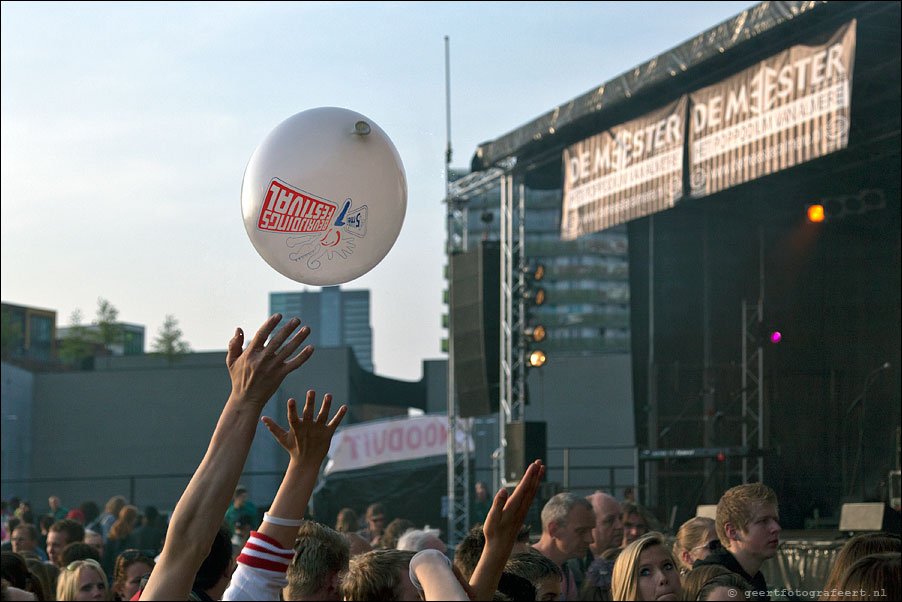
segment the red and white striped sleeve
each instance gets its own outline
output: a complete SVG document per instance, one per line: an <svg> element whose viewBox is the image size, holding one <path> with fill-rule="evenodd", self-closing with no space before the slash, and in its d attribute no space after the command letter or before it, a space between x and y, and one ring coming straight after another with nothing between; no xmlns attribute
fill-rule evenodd
<svg viewBox="0 0 902 602"><path fill-rule="evenodd" d="M286 571L294 556L294 550L282 548L277 540L253 530L248 540L237 559L238 566L232 576L230 584L222 599L232 601L255 600L279 600L281 591L287 584Z"/></svg>

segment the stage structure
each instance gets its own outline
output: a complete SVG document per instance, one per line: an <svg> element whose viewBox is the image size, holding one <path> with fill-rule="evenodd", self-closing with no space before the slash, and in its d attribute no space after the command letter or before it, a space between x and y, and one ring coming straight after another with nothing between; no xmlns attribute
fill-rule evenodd
<svg viewBox="0 0 902 602"><path fill-rule="evenodd" d="M675 508L686 518L697 504L716 502L724 487L762 479L792 503L780 511L787 525L800 527L808 516L836 516L847 490L863 498L881 498L892 485L894 426L899 423L900 301L900 2L764 2L476 149L467 186L498 177L502 184L502 328L499 423L514 420L518 409L519 272L523 267L523 189L557 191L561 198L560 238L566 242L625 225L629 235L629 292L637 437L647 467L640 500L666 517ZM449 240L467 240L452 232L452 216L465 206L466 185L448 194ZM701 486L686 488L687 478Z"/></svg>

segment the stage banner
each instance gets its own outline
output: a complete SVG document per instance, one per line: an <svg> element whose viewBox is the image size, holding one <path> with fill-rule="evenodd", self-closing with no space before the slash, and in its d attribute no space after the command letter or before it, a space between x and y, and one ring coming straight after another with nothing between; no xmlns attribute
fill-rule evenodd
<svg viewBox="0 0 902 602"><path fill-rule="evenodd" d="M683 166L684 130L688 101L683 95L677 101L634 120L614 127L566 148L563 153L564 184L561 226L561 239L569 240L672 207L683 194Z"/></svg>
<svg viewBox="0 0 902 602"><path fill-rule="evenodd" d="M381 420L357 424L339 429L332 440L325 474L358 469L387 463L398 462L447 454L448 420L447 415L425 415L419 416ZM472 437L467 435L472 431L473 418L458 418L457 439L457 450L462 453L466 444L471 452L474 448Z"/></svg>
<svg viewBox="0 0 902 602"><path fill-rule="evenodd" d="M736 185L795 166L848 146L852 76L854 60L856 24L854 20L840 27L825 44L793 46L723 81L690 94L689 155L690 193L692 197L706 196Z"/></svg>

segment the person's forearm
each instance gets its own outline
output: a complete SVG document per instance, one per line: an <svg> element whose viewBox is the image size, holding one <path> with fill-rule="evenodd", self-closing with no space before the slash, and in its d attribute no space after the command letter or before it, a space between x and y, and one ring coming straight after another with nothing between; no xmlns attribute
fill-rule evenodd
<svg viewBox="0 0 902 602"><path fill-rule="evenodd" d="M151 576L141 600L159 600L185 599L189 593L196 572L209 552L211 542L220 526L241 474L254 437L261 411L232 396L228 401L218 422L206 453L173 512L162 554L155 573L168 576L156 582Z"/></svg>
<svg viewBox="0 0 902 602"><path fill-rule="evenodd" d="M491 600L498 587L505 566L513 546L508 546L506 550L494 545L487 541L476 567L469 581L470 586L474 591L477 600Z"/></svg>
<svg viewBox="0 0 902 602"><path fill-rule="evenodd" d="M268 514L274 517L292 521L302 519L316 482L319 470L319 465L315 466L296 462L292 459L270 508ZM257 531L279 541L283 548L292 548L297 535L298 527L291 525L279 525L265 520Z"/></svg>

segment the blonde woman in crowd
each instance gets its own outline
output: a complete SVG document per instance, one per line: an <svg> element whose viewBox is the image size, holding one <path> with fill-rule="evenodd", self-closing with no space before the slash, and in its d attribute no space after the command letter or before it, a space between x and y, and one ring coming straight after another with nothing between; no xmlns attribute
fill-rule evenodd
<svg viewBox="0 0 902 602"><path fill-rule="evenodd" d="M693 563L697 560L706 558L710 553L720 547L720 543L716 531L714 520L706 517L695 517L685 522L678 530L674 547L674 555L679 562L681 575L686 575L692 568Z"/></svg>
<svg viewBox="0 0 902 602"><path fill-rule="evenodd" d="M651 532L632 542L619 554L613 569L611 589L614 601L661 600L679 600L683 592L677 563L670 549L666 544L661 533Z"/></svg>
<svg viewBox="0 0 902 602"><path fill-rule="evenodd" d="M61 570L58 578L57 589L57 601L107 601L111 599L106 577L100 564L92 559L74 561Z"/></svg>

